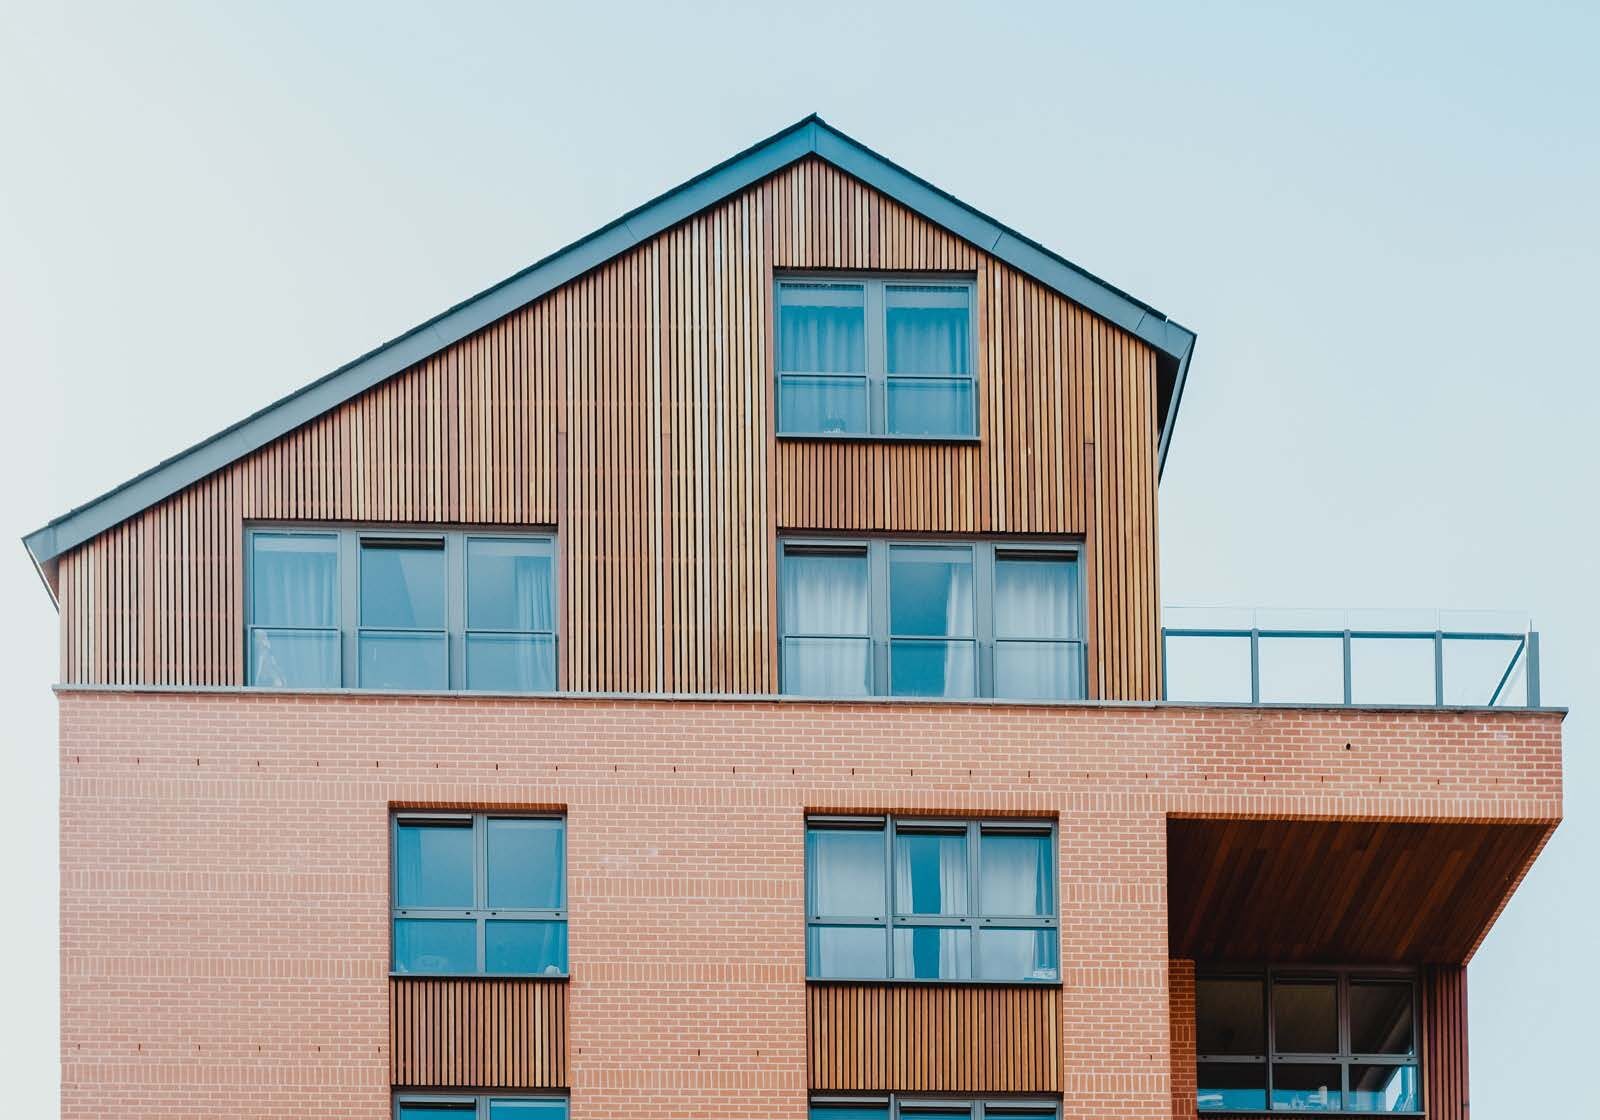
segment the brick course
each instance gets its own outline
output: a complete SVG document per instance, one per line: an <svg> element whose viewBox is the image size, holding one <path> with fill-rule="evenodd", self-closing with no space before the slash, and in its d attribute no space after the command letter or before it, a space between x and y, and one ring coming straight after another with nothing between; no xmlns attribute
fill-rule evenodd
<svg viewBox="0 0 1600 1120"><path fill-rule="evenodd" d="M387 813L391 805L565 806L570 822L573 1118L802 1117L806 1114L802 817L810 809L1059 815L1065 1118L1170 1117L1186 1086L1175 1083L1169 977L1193 976L1167 959L1165 819L1168 814L1554 821L1561 815L1560 713L1301 709L577 698L533 699L62 689L60 700L63 1117L153 1117L215 1110L260 1117L383 1117L387 1115Z"/></svg>

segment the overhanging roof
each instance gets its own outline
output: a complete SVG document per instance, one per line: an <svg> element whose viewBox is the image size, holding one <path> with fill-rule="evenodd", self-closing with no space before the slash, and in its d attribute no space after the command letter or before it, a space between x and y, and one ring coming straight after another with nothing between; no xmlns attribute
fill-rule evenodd
<svg viewBox="0 0 1600 1120"><path fill-rule="evenodd" d="M25 537L23 542L41 571L58 556L594 268L808 155L813 154L1148 343L1158 354L1159 401L1163 418L1157 463L1164 464L1196 335L1152 308L902 168L812 115L622 216L594 232L87 503L72 510Z"/></svg>

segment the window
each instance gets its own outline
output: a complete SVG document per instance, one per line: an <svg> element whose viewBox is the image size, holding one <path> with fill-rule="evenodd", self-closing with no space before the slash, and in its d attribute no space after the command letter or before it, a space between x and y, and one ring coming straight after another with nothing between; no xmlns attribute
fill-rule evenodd
<svg viewBox="0 0 1600 1120"><path fill-rule="evenodd" d="M1404 971L1298 968L1202 974L1197 980L1198 1107L1203 1111L1274 1111L1413 1114L1422 1112L1416 1033L1416 988L1414 975Z"/></svg>
<svg viewBox="0 0 1600 1120"><path fill-rule="evenodd" d="M569 1113L567 1100L562 1097L501 1094L483 1096L430 1094L401 1094L394 1099L394 1120L567 1120Z"/></svg>
<svg viewBox="0 0 1600 1120"><path fill-rule="evenodd" d="M776 288L779 435L886 436L970 438L976 434L971 282L853 277L782 278Z"/></svg>
<svg viewBox="0 0 1600 1120"><path fill-rule="evenodd" d="M810 1120L974 1120L1055 1120L1060 1112L1055 1101L1023 1098L1005 1098L978 1100L939 1097L923 1099L900 1095L830 1096L812 1097L809 1113Z"/></svg>
<svg viewBox="0 0 1600 1120"><path fill-rule="evenodd" d="M552 691L556 686L554 542L549 538L474 531L421 532L369 529L316 530L256 529L248 535L248 665L251 685L299 688L344 686L377 689L436 690Z"/></svg>
<svg viewBox="0 0 1600 1120"><path fill-rule="evenodd" d="M1024 542L919 542L886 540L787 540L780 543L780 682L784 693L836 697L879 695L1066 700L1084 696L1084 661L1077 552L1074 545Z"/></svg>
<svg viewBox="0 0 1600 1120"><path fill-rule="evenodd" d="M1055 892L1055 829L1048 821L817 817L807 820L808 977L815 979L885 979L1055 982L1058 978L1058 925Z"/></svg>
<svg viewBox="0 0 1600 1120"><path fill-rule="evenodd" d="M400 974L566 975L567 941L565 869L565 822L561 817L494 813L441 813L399 812L392 817L393 972Z"/></svg>

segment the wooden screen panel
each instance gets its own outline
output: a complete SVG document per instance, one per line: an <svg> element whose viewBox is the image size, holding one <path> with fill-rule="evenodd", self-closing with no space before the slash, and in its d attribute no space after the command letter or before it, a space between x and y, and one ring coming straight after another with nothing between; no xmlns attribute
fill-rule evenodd
<svg viewBox="0 0 1600 1120"><path fill-rule="evenodd" d="M556 527L561 555L561 688L575 690L763 693L776 690L775 536L780 529L1065 534L1085 537L1092 696L1149 699L1157 690L1154 352L1136 340L812 156L689 220L413 367L61 558L62 680L73 683L226 685L244 682L243 531L252 519ZM775 268L953 270L977 276L981 442L975 445L776 441L774 428L772 283Z"/></svg>
<svg viewBox="0 0 1600 1120"><path fill-rule="evenodd" d="M1060 989L1040 986L966 986L853 983L812 983L808 985L808 1038L810 1087L815 1090L841 1090L953 1092L1058 1092L1060 1087Z"/></svg>
<svg viewBox="0 0 1600 1120"><path fill-rule="evenodd" d="M1423 971L1421 996L1422 1008L1422 1070L1424 1107L1429 1120L1469 1120L1469 1086L1466 967L1456 965L1429 967Z"/></svg>
<svg viewBox="0 0 1600 1120"><path fill-rule="evenodd" d="M568 984L565 980L395 977L390 979L390 1044L392 1085L409 1088L566 1088L570 1080L568 1060Z"/></svg>

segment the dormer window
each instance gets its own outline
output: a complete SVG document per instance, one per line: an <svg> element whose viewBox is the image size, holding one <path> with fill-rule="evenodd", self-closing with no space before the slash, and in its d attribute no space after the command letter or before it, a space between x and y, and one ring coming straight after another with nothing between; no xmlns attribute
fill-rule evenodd
<svg viewBox="0 0 1600 1120"><path fill-rule="evenodd" d="M777 285L778 434L782 435L970 439L976 435L972 310L974 299L972 282L854 277L787 277Z"/></svg>

